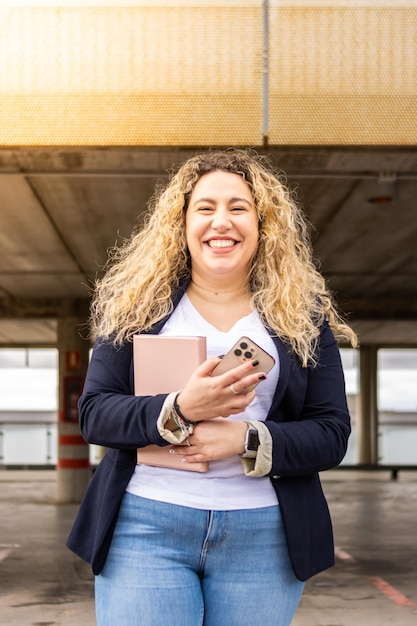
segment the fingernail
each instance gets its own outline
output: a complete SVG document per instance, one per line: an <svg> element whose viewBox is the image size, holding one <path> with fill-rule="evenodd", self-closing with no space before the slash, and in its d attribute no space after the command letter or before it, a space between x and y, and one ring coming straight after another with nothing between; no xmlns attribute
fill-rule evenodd
<svg viewBox="0 0 417 626"><path fill-rule="evenodd" d="M222 355L218 355L218 358L222 359L225 355L223 353Z"/></svg>
<svg viewBox="0 0 417 626"><path fill-rule="evenodd" d="M259 361L258 360L254 360L252 363L253 367L257 367L255 366L259 365Z"/></svg>
<svg viewBox="0 0 417 626"><path fill-rule="evenodd" d="M258 376L258 379L261 380L266 380L266 376L262 374Z"/></svg>

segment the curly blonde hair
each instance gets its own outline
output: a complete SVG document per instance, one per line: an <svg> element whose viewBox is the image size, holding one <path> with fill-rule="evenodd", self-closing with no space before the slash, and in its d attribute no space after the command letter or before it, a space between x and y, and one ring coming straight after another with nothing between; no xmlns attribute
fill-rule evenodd
<svg viewBox="0 0 417 626"><path fill-rule="evenodd" d="M342 319L322 276L314 265L307 224L303 215L280 175L276 173L268 160L251 150L228 149L208 151L189 159L173 174L165 187L157 188L149 202L147 216L142 227L137 227L130 238L110 252L107 273L97 282L91 310L92 337L112 338L115 345L131 340L135 333L148 330L173 310L172 299L180 284L190 278L191 261L185 237L185 217L189 199L196 183L203 175L217 169L241 175L250 187L259 219L259 245L252 260L248 280L253 303L265 325L291 346L304 366L316 363L315 355L320 324L327 318L336 338L356 346L356 334Z"/></svg>

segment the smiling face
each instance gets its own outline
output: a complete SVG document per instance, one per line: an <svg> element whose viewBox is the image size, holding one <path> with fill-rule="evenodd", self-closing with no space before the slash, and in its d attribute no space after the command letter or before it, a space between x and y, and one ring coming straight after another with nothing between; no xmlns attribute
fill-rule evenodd
<svg viewBox="0 0 417 626"><path fill-rule="evenodd" d="M190 197L186 215L186 239L191 258L192 273L208 281L228 279L230 281L246 281L251 260L256 250L258 242L258 218L251 191L248 185L240 175L220 170L216 170L202 176L197 182Z"/></svg>

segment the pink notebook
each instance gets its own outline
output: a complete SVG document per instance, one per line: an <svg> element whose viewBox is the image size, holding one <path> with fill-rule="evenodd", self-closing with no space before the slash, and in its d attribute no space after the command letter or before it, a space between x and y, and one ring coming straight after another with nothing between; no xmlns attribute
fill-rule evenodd
<svg viewBox="0 0 417 626"><path fill-rule="evenodd" d="M133 337L133 345L135 395L155 395L161 393L168 393L182 389L195 369L206 359L206 337L200 336L182 337L174 336L137 334ZM180 455L170 454L170 449L176 446L161 446L151 445L143 448L139 448L137 452L137 463L185 470L201 472L208 471L208 462L188 464L182 463Z"/></svg>
<svg viewBox="0 0 417 626"><path fill-rule="evenodd" d="M206 360L206 337L201 336L181 337L175 336L139 334L133 337L135 395L155 395L161 393L168 393L182 389L196 368Z"/></svg>

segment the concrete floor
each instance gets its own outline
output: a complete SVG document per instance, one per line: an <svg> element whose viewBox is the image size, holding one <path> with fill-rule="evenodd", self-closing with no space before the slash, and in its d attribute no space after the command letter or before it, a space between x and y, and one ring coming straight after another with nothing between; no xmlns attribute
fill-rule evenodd
<svg viewBox="0 0 417 626"><path fill-rule="evenodd" d="M401 472L397 481L391 480L388 472L364 473L337 470L323 474L323 485L330 504L335 530L337 563L335 567L315 577L308 582L292 626L417 626L417 473ZM58 505L54 504L55 476L53 471L4 471L0 471L0 626L94 626L93 577L88 566L65 548L65 540L77 509L76 505Z"/></svg>

